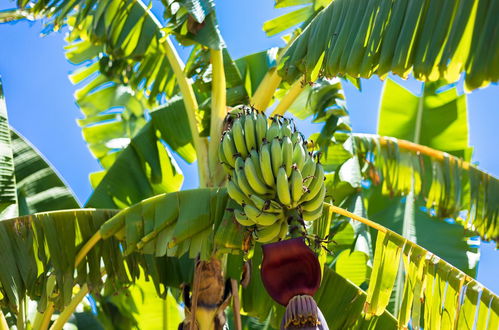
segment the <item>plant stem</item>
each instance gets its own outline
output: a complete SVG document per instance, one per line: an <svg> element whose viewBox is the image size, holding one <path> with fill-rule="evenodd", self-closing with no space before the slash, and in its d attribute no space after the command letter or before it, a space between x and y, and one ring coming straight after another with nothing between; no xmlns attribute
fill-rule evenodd
<svg viewBox="0 0 499 330"><path fill-rule="evenodd" d="M0 310L0 330L7 330L9 329L8 324L6 320L5 315L3 313L1 309Z"/></svg>
<svg viewBox="0 0 499 330"><path fill-rule="evenodd" d="M301 237L306 233L301 229L304 228L304 222L300 214L297 209L291 209L286 215L288 223L289 233L291 238Z"/></svg>
<svg viewBox="0 0 499 330"><path fill-rule="evenodd" d="M90 250L103 238L98 230L84 245L78 252L75 258L75 268L78 267L78 266L85 257Z"/></svg>
<svg viewBox="0 0 499 330"><path fill-rule="evenodd" d="M259 85L252 98L250 104L256 109L262 112L266 110L269 105L273 95L275 91L278 87L280 83L282 78L278 74L275 66L268 71Z"/></svg>
<svg viewBox="0 0 499 330"><path fill-rule="evenodd" d="M443 160L447 157L454 158L459 165L462 169L467 170L474 166L467 162L461 159L442 151L438 150L422 145L405 140L386 137L373 134L354 134L354 138L356 136L362 137L363 136L370 136L375 139L378 139L380 144L384 145L392 141L396 141L398 147L407 150L423 154L437 160Z"/></svg>
<svg viewBox="0 0 499 330"><path fill-rule="evenodd" d="M238 330L242 330L242 324L240 312L240 308L239 293L238 288L239 286L237 280L233 279L231 279L231 285L233 301L233 312L235 323L235 329Z"/></svg>
<svg viewBox="0 0 499 330"><path fill-rule="evenodd" d="M71 316L76 308L88 293L89 291L87 284L84 284L80 289L78 293L72 298L70 302L59 315L57 319L50 328L50 330L57 330L62 329L64 325L68 320Z"/></svg>
<svg viewBox="0 0 499 330"><path fill-rule="evenodd" d="M196 151L198 166L199 181L201 187L206 187L209 179L209 175L207 141L205 138L201 138L199 134L196 116L196 112L198 109L198 105L192 86L190 79L188 79L184 72L184 64L180 58L169 37L167 35L163 44L165 52L176 78L182 95L185 106L191 132L194 147Z"/></svg>
<svg viewBox="0 0 499 330"><path fill-rule="evenodd" d="M385 233L388 231L385 227L378 224L372 221L357 215L346 210L338 207L331 204L329 204L329 208L330 212L339 214L348 217L352 219L363 223L370 227L382 232Z"/></svg>
<svg viewBox="0 0 499 330"><path fill-rule="evenodd" d="M223 56L222 50L215 50L211 49L210 53L212 68L212 84L211 107L210 139L209 144L209 166L211 181L212 184L216 185L220 180L220 174L224 177L222 169L218 162L218 146L220 142L223 121L227 113L226 102L226 82L224 69Z"/></svg>
<svg viewBox="0 0 499 330"><path fill-rule="evenodd" d="M293 83L286 95L282 98L280 102L272 113L272 115L284 115L291 105L293 104L304 89L305 88L305 84L302 80L301 78Z"/></svg>
<svg viewBox="0 0 499 330"><path fill-rule="evenodd" d="M50 302L48 302L47 306L44 312L42 317L40 326L38 329L34 327L34 329L41 330L49 329L48 328L49 324L52 316L55 310L54 305L54 303Z"/></svg>

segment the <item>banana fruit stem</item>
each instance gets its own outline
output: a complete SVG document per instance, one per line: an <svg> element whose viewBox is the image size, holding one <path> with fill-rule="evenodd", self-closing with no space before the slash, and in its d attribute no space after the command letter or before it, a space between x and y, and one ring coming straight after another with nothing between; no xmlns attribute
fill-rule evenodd
<svg viewBox="0 0 499 330"><path fill-rule="evenodd" d="M217 184L225 176L221 167L218 163L218 149L219 147L223 122L227 112L226 103L226 82L224 70L223 55L222 50L210 50L210 54L212 67L212 104L210 130L209 153L209 166L211 181L212 184Z"/></svg>
<svg viewBox="0 0 499 330"><path fill-rule="evenodd" d="M275 67L268 71L259 85L255 93L251 99L251 106L260 111L265 111L269 105L271 101L273 95L275 91L278 87L280 83L282 78L278 74Z"/></svg>
<svg viewBox="0 0 499 330"><path fill-rule="evenodd" d="M302 218L297 209L291 209L286 215L288 223L289 233L290 237L293 238L302 237L304 234L302 229L304 228L304 222Z"/></svg>
<svg viewBox="0 0 499 330"><path fill-rule="evenodd" d="M207 187L209 179L208 150L207 139L199 137L198 124L197 126L196 112L198 109L198 104L190 81L184 73L184 65L173 45L169 37L167 35L163 44L166 56L168 59L176 78L182 95L185 106L191 132L194 147L197 155L198 169L200 187Z"/></svg>
<svg viewBox="0 0 499 330"><path fill-rule="evenodd" d="M287 93L281 100L281 102L280 102L272 113L271 116L279 115L283 116L292 104L293 104L304 89L305 88L305 84L302 79L298 79L297 81L293 83L293 84Z"/></svg>

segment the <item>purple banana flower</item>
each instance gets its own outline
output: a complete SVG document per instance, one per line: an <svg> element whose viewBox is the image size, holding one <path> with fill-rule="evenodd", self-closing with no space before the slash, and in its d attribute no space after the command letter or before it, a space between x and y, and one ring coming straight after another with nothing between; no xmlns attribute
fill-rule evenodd
<svg viewBox="0 0 499 330"><path fill-rule="evenodd" d="M319 288L321 280L321 271L319 262L317 257L311 249L305 244L304 239L302 237L268 244L262 246L263 252L263 259L261 269L261 274L263 283L270 296L277 302L282 305L286 306L286 312L281 324L281 329L328 329L327 323L324 318L316 303L312 297Z"/></svg>

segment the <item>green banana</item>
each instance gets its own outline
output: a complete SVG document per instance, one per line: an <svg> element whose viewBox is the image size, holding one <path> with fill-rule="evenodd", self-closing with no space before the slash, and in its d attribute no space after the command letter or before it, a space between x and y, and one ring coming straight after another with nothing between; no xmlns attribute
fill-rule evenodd
<svg viewBox="0 0 499 330"><path fill-rule="evenodd" d="M306 187L308 187L311 182L311 176L314 176L316 164L312 157L308 157L306 160L304 165L301 171L302 176Z"/></svg>
<svg viewBox="0 0 499 330"><path fill-rule="evenodd" d="M319 193L321 188L324 184L324 172L323 168L321 164L317 164L314 175L314 177L312 181L308 187L308 192L304 194L301 201L303 202L305 201L309 201L315 198L318 194Z"/></svg>
<svg viewBox="0 0 499 330"><path fill-rule="evenodd" d="M293 162L293 145L291 140L288 136L284 136L282 140L281 148L282 150L283 164L285 167L286 173L289 177L291 174Z"/></svg>
<svg viewBox="0 0 499 330"><path fill-rule="evenodd" d="M235 178L238 185L241 190L249 198L251 195L256 193L251 187L246 177L244 172L244 168L237 167L234 171L233 174L233 178Z"/></svg>
<svg viewBox="0 0 499 330"><path fill-rule="evenodd" d="M311 200L301 204L300 206L303 211L310 212L316 210L324 201L326 190L325 185L322 185L322 186L317 197Z"/></svg>
<svg viewBox="0 0 499 330"><path fill-rule="evenodd" d="M222 165L223 168L227 174L230 174L232 170L232 168L226 159L224 154L223 143L221 142L218 147L218 152L219 160Z"/></svg>
<svg viewBox="0 0 499 330"><path fill-rule="evenodd" d="M276 137L278 138L282 137L280 135L280 125L277 119L276 118L272 118L272 123L268 129L266 134L266 138L268 142L269 142L273 141Z"/></svg>
<svg viewBox="0 0 499 330"><path fill-rule="evenodd" d="M232 136L233 135L229 132L223 136L223 142L222 140L224 154L226 162L233 167L234 167L235 163L234 157L237 153Z"/></svg>
<svg viewBox="0 0 499 330"><path fill-rule="evenodd" d="M272 165L270 150L270 143L266 143L262 145L260 149L260 153L259 157L260 167L264 181L268 186L272 187L275 185L275 181L273 172Z"/></svg>
<svg viewBox="0 0 499 330"><path fill-rule="evenodd" d="M290 178L290 184L291 196L293 203L293 205L297 205L304 193L303 184L303 179L300 171L295 168L294 168Z"/></svg>
<svg viewBox="0 0 499 330"><path fill-rule="evenodd" d="M259 194L263 195L269 192L269 190L265 185L265 183L261 180L254 163L252 159L251 158L247 158L245 162L244 168L244 172L249 183L252 189Z"/></svg>
<svg viewBox="0 0 499 330"><path fill-rule="evenodd" d="M257 172L258 176L262 182L265 182L263 178L263 175L260 164L260 158L258 152L254 149L252 149L250 153L250 157L252 160Z"/></svg>
<svg viewBox="0 0 499 330"><path fill-rule="evenodd" d="M238 209L234 209L234 213L236 221L240 224L244 226L251 226L255 225L255 223L245 215L242 211Z"/></svg>
<svg viewBox="0 0 499 330"><path fill-rule="evenodd" d="M248 155L248 150L246 146L245 138L245 134L241 123L241 119L240 121L239 119L234 122L231 130L232 132L235 145L237 152L245 159Z"/></svg>
<svg viewBox="0 0 499 330"><path fill-rule="evenodd" d="M240 205L247 204L251 202L251 200L245 195L234 181L234 179L232 179L227 182L227 191L230 197Z"/></svg>
<svg viewBox="0 0 499 330"><path fill-rule="evenodd" d="M272 168L274 176L277 177L279 170L282 165L283 158L281 145L278 138L274 138L271 143L270 150L272 161Z"/></svg>
<svg viewBox="0 0 499 330"><path fill-rule="evenodd" d="M289 119L285 118L284 117L283 123L281 127L282 136L285 137L289 137L289 139L292 135L292 131L291 122Z"/></svg>
<svg viewBox="0 0 499 330"><path fill-rule="evenodd" d="M264 114L262 113L258 113L256 122L255 126L257 143L258 148L260 149L264 139L266 138L267 128L267 120Z"/></svg>
<svg viewBox="0 0 499 330"><path fill-rule="evenodd" d="M280 240L284 240L286 238L288 231L288 225L286 221L282 221L280 231L278 237Z"/></svg>
<svg viewBox="0 0 499 330"><path fill-rule="evenodd" d="M254 232L255 240L256 241L262 243L266 243L270 242L278 237L280 233L281 229L281 223L277 222L272 225L258 228L256 232Z"/></svg>
<svg viewBox="0 0 499 330"><path fill-rule="evenodd" d="M321 204L317 209L311 212L307 211L303 211L302 214L302 219L305 221L313 221L319 218L322 214L323 209L323 205Z"/></svg>
<svg viewBox="0 0 499 330"><path fill-rule="evenodd" d="M295 163L300 170L302 169L306 158L306 152L302 144L295 144L294 147L293 151L292 162Z"/></svg>
<svg viewBox="0 0 499 330"><path fill-rule="evenodd" d="M297 131L295 131L291 136L291 140L293 144L300 143L302 144L304 141L304 139L301 133Z"/></svg>
<svg viewBox="0 0 499 330"><path fill-rule="evenodd" d="M282 218L282 217L283 216L272 213L265 212L257 209L255 206L248 204L244 206L244 211L247 217L256 223L262 226L268 226L272 225Z"/></svg>
<svg viewBox="0 0 499 330"><path fill-rule="evenodd" d="M257 146L255 132L255 126L254 113L251 114L246 116L244 124L244 130L245 136L246 146L248 150L249 151L256 148Z"/></svg>
<svg viewBox="0 0 499 330"><path fill-rule="evenodd" d="M289 187L288 178L284 167L280 167L278 172L276 185L277 193L278 198L281 203L286 206L290 206L291 204L291 195L289 189Z"/></svg>
<svg viewBox="0 0 499 330"><path fill-rule="evenodd" d="M282 207L276 202L272 200L265 200L262 198L256 195L251 195L250 198L253 203L256 207L257 209L271 213L281 214L283 211Z"/></svg>

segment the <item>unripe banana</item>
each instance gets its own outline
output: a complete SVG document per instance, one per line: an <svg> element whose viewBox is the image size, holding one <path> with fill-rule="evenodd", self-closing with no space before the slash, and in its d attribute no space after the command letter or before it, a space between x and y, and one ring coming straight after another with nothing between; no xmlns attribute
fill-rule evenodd
<svg viewBox="0 0 499 330"><path fill-rule="evenodd" d="M272 225L258 228L256 232L254 232L254 236L256 241L262 243L267 243L277 239L280 233L281 227L281 223L277 222Z"/></svg>
<svg viewBox="0 0 499 330"><path fill-rule="evenodd" d="M281 224L281 226L278 238L281 240L284 240L286 238L288 231L288 225L286 221L282 221Z"/></svg>
<svg viewBox="0 0 499 330"><path fill-rule="evenodd" d="M251 200L245 195L234 181L233 182L234 178L230 180L229 180L227 184L227 191L230 197L240 205L251 203Z"/></svg>
<svg viewBox="0 0 499 330"><path fill-rule="evenodd" d="M256 148L257 146L255 132L255 127L254 112L250 115L246 116L244 124L244 128L245 136L246 146L248 150L249 151Z"/></svg>
<svg viewBox="0 0 499 330"><path fill-rule="evenodd" d="M305 202L301 204L301 208L302 210L307 212L311 212L315 210L321 205L323 204L326 192L325 184L324 186L323 184L317 196L317 197L309 201Z"/></svg>
<svg viewBox="0 0 499 330"><path fill-rule="evenodd" d="M302 176L299 170L295 168L294 167L292 174L290 178L290 184L291 196L293 204L294 205L296 206L300 200L304 193L303 180Z"/></svg>
<svg viewBox="0 0 499 330"><path fill-rule="evenodd" d="M233 173L233 177L236 181L239 187L248 198L253 194L257 194L256 193L251 187L246 177L244 172L244 168L237 167L234 171Z"/></svg>
<svg viewBox="0 0 499 330"><path fill-rule="evenodd" d="M272 164L273 173L276 178L279 171L279 170L283 163L283 158L281 145L278 138L274 138L271 143L270 152L271 152Z"/></svg>
<svg viewBox="0 0 499 330"><path fill-rule="evenodd" d="M258 176L262 182L265 182L263 178L263 175L260 164L260 158L258 152L254 149L252 149L250 153L250 157L252 160L257 172Z"/></svg>
<svg viewBox="0 0 499 330"><path fill-rule="evenodd" d="M256 122L255 126L257 143L258 148L261 148L263 141L266 137L267 129L267 120L264 114L262 113L258 113Z"/></svg>
<svg viewBox="0 0 499 330"><path fill-rule="evenodd" d="M307 187L309 186L312 180L311 180L315 172L316 164L312 157L307 157L307 159L301 171L302 176L304 181L304 185Z"/></svg>
<svg viewBox="0 0 499 330"><path fill-rule="evenodd" d="M265 200L262 198L256 195L251 195L250 198L253 203L256 207L257 209L271 213L282 214L283 216L283 210L281 206L276 202L272 200Z"/></svg>
<svg viewBox="0 0 499 330"><path fill-rule="evenodd" d="M292 131L291 122L289 119L285 118L284 118L282 127L281 128L282 136L285 137L289 137L289 139L292 135Z"/></svg>
<svg viewBox="0 0 499 330"><path fill-rule="evenodd" d="M243 158L247 158L248 152L246 145L244 133L242 124L241 123L241 119L240 121L239 119L234 122L231 130L233 135L234 143L237 151Z"/></svg>
<svg viewBox="0 0 499 330"><path fill-rule="evenodd" d="M232 170L232 165L231 167L225 157L224 152L222 140L220 144L219 142L218 150L218 154L220 163L221 163L223 168L227 174L230 174Z"/></svg>
<svg viewBox="0 0 499 330"><path fill-rule="evenodd" d="M265 185L265 184L260 178L256 168L251 158L247 158L245 162L244 168L244 172L249 183L252 189L259 194L263 195L269 192L269 190Z"/></svg>
<svg viewBox="0 0 499 330"><path fill-rule="evenodd" d="M249 204L248 204L244 206L244 211L247 217L256 223L262 226L268 226L272 225L277 222L284 217L281 217L283 216L272 213L270 213L259 210L254 206Z"/></svg>
<svg viewBox="0 0 499 330"><path fill-rule="evenodd" d="M283 160L283 164L285 167L286 173L289 177L291 175L293 162L293 145L290 138L288 136L284 136L282 140L282 145L281 145Z"/></svg>
<svg viewBox="0 0 499 330"><path fill-rule="evenodd" d="M284 167L281 167L278 172L276 185L278 198L282 205L289 206L291 205L291 197L289 189L288 177L287 176Z"/></svg>
<svg viewBox="0 0 499 330"><path fill-rule="evenodd" d="M237 222L244 226L252 226L256 224L244 214L241 210L237 209L235 209L234 212L235 218Z"/></svg>
<svg viewBox="0 0 499 330"><path fill-rule="evenodd" d="M277 119L276 118L272 118L272 123L268 129L266 135L266 137L267 141L271 142L272 141L276 138L280 138L282 136L280 132L280 125Z"/></svg>
<svg viewBox="0 0 499 330"><path fill-rule="evenodd" d="M269 187L274 187L275 183L275 181L272 166L271 156L270 151L270 143L266 143L261 146L260 151L259 159L260 163L260 167L264 181Z"/></svg>
<svg viewBox="0 0 499 330"><path fill-rule="evenodd" d="M294 145L292 160L293 164L294 162L300 170L302 169L306 158L306 152L302 144L299 143Z"/></svg>
<svg viewBox="0 0 499 330"><path fill-rule="evenodd" d="M320 191L321 188L324 184L324 172L323 168L321 164L317 164L316 167L315 173L311 183L308 188L308 192L304 194L303 199L302 197L302 202L309 201L316 197Z"/></svg>
<svg viewBox="0 0 499 330"><path fill-rule="evenodd" d="M315 210L310 212L308 211L303 211L302 214L302 219L305 221L313 221L319 218L322 214L323 209L323 205L322 204Z"/></svg>
<svg viewBox="0 0 499 330"><path fill-rule="evenodd" d="M293 143L294 144L298 143L303 144L304 140L304 139L301 133L297 131L296 131L291 135L291 139Z"/></svg>
<svg viewBox="0 0 499 330"><path fill-rule="evenodd" d="M225 159L230 166L234 167L235 163L235 161L234 157L237 153L236 148L233 141L232 134L229 132L223 136L223 140L222 142Z"/></svg>

